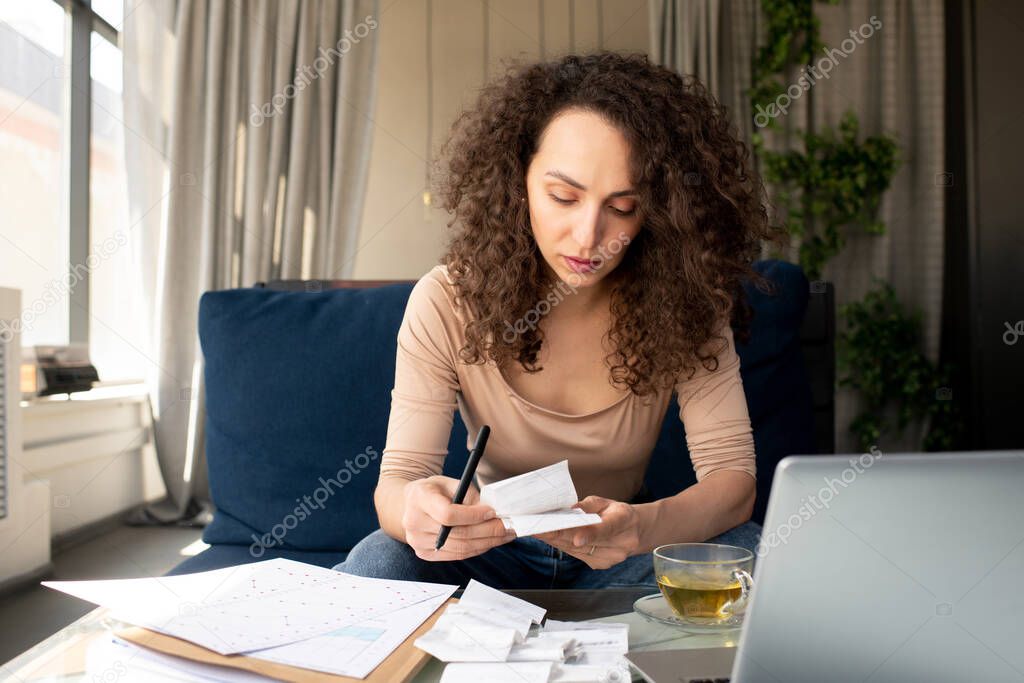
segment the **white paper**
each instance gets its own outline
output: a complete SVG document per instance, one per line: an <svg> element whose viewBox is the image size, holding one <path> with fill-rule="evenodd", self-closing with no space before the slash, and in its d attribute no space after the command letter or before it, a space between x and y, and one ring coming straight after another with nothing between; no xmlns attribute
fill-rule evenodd
<svg viewBox="0 0 1024 683"><path fill-rule="evenodd" d="M540 632L513 646L506 661L545 661L560 662L565 660L567 656L572 656L576 650L576 642L574 636L571 632L554 632L550 633Z"/></svg>
<svg viewBox="0 0 1024 683"><path fill-rule="evenodd" d="M517 632L517 642L526 637L533 622L529 614L522 614L518 612L510 612L495 604L468 604L456 603L449 605L446 609L446 614L471 614L475 617L484 621L493 626L499 627L512 628Z"/></svg>
<svg viewBox="0 0 1024 683"><path fill-rule="evenodd" d="M414 641L414 645L440 660L446 662L505 662L512 647L519 637L516 629L495 626L468 613L450 614L446 611L428 632Z"/></svg>
<svg viewBox="0 0 1024 683"><path fill-rule="evenodd" d="M541 633L556 638L571 638L575 640L576 652L572 663L581 664L603 664L617 662L629 650L628 639L628 624L605 624L605 628L589 628L565 630L556 630L551 628L549 623Z"/></svg>
<svg viewBox="0 0 1024 683"><path fill-rule="evenodd" d="M250 657L356 678L365 678L378 666L449 598L457 587L451 586L452 591L388 614L302 641L246 653Z"/></svg>
<svg viewBox="0 0 1024 683"><path fill-rule="evenodd" d="M569 472L567 459L558 463L484 486L480 492L480 502L493 508L506 527L515 530L518 536L526 536L569 528L601 523L601 516L572 508L579 500Z"/></svg>
<svg viewBox="0 0 1024 683"><path fill-rule="evenodd" d="M596 524L602 521L599 515L592 513L587 513L578 508L571 508L566 510L559 510L541 514L519 515L513 515L501 518L503 523L507 529L513 529L519 537L541 534L547 532Z"/></svg>
<svg viewBox="0 0 1024 683"><path fill-rule="evenodd" d="M491 506L499 516L518 514L532 514L570 507L578 502L578 497L570 476L567 459L558 463L484 486L480 492L480 502Z"/></svg>
<svg viewBox="0 0 1024 683"><path fill-rule="evenodd" d="M575 640L574 656L563 663L557 663L552 673L551 683L582 683L590 681L629 681L631 676L628 662L624 656L628 650L628 624L605 622L569 622L548 619L541 634L554 634L558 637L572 636Z"/></svg>
<svg viewBox="0 0 1024 683"><path fill-rule="evenodd" d="M632 674L627 660L623 656L619 663L603 665L585 665L565 663L554 663L549 683L583 683L606 682L620 682L625 683L632 680Z"/></svg>
<svg viewBox="0 0 1024 683"><path fill-rule="evenodd" d="M456 586L416 582L392 581L359 577L291 560L275 559L245 565L179 576L99 581L46 581L44 585L111 609L117 618L198 644L222 654L232 654L273 647L303 640L366 621L442 595L450 595Z"/></svg>
<svg viewBox="0 0 1024 683"><path fill-rule="evenodd" d="M532 623L540 624L547 610L526 601L515 597L475 580L471 579L463 593L460 604L464 606L495 607L506 612L529 618Z"/></svg>
<svg viewBox="0 0 1024 683"><path fill-rule="evenodd" d="M198 662L157 652L110 635L98 638L86 650L85 681L110 681L121 680L136 683L165 683L172 681L183 683L261 683L273 680L258 674L242 670Z"/></svg>
<svg viewBox="0 0 1024 683"><path fill-rule="evenodd" d="M617 628L624 627L628 630L628 624L619 622L583 621L562 621L551 619L547 619L544 624L544 629L554 631L589 630L606 630L611 627Z"/></svg>
<svg viewBox="0 0 1024 683"><path fill-rule="evenodd" d="M532 624L538 624L543 620L546 610L521 599L509 595L475 580L470 580L459 603L448 607L431 630L415 641L416 646L444 662L505 662L514 644L523 642Z"/></svg>
<svg viewBox="0 0 1024 683"><path fill-rule="evenodd" d="M439 683L547 683L551 675L553 662L523 662L513 663L504 662L500 663L447 663Z"/></svg>

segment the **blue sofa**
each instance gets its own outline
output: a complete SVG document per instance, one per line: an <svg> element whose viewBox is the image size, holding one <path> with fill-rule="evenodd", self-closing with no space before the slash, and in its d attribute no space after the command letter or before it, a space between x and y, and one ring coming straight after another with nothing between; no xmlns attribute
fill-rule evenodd
<svg viewBox="0 0 1024 683"><path fill-rule="evenodd" d="M199 334L205 361L206 399L206 449L211 495L217 511L202 537L212 547L174 567L172 575L279 557L294 559L326 567L339 563L359 540L378 527L372 497L386 436L398 330L413 282L385 286L336 289L306 287L306 291L275 291L259 287L205 292L200 301ZM758 496L753 519L762 523L775 465L786 455L815 452L811 390L800 345L800 331L807 305L809 284L799 267L782 261L759 261L754 267L778 285L773 296L747 286L748 296L755 313L749 343L737 345L757 452ZM673 397L646 476L647 487L655 498L672 495L695 483L677 403ZM458 477L468 451L466 428L456 412L444 473Z"/></svg>

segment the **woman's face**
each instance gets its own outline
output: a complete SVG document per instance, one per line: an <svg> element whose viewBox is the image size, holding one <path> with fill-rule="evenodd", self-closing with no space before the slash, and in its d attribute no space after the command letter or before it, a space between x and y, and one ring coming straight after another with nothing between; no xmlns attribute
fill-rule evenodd
<svg viewBox="0 0 1024 683"><path fill-rule="evenodd" d="M532 230L542 256L557 278L576 287L591 288L608 276L622 260L628 245L639 231L638 196L631 182L629 165L630 149L624 136L599 115L581 110L567 110L554 118L542 134L540 145L527 170L526 183Z"/></svg>

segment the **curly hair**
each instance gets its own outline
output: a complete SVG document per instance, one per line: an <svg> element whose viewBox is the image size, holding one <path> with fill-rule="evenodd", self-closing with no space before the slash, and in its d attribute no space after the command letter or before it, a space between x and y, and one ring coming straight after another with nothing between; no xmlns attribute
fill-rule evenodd
<svg viewBox="0 0 1024 683"><path fill-rule="evenodd" d="M615 351L606 357L612 383L642 396L675 383L682 371L693 377L698 362L711 372L718 367L717 353L707 347L713 337L724 344L721 328L731 322L738 340L748 341L750 313L741 284L747 278L763 291L771 291L770 283L750 267L763 241L778 242L778 231L769 225L762 184L751 165L748 149L733 130L725 109L695 77L687 77L650 62L646 55L601 52L530 64L512 63L500 77L483 86L475 106L459 114L436 162L443 207L451 214L449 239L442 261L454 283L456 301L470 312L461 359L474 365L489 358L500 367L517 360L527 372L538 372L537 358L544 334L538 325L507 340L501 332L535 306L549 286L541 254L532 233L526 197L526 173L543 131L556 115L571 109L596 113L622 133L630 147L629 169L638 192L637 207L641 227L612 276L610 313L613 321L607 335Z"/></svg>

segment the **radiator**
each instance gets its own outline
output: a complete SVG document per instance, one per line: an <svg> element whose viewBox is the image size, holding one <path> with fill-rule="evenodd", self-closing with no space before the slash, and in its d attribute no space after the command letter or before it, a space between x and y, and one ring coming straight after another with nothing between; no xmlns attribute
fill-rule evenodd
<svg viewBox="0 0 1024 683"><path fill-rule="evenodd" d="M47 481L26 482L22 453L22 418L19 373L21 336L20 331L21 295L19 290L0 288L0 590L36 574L48 566L50 559L50 487Z"/></svg>

